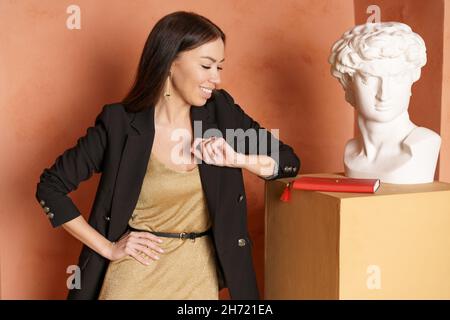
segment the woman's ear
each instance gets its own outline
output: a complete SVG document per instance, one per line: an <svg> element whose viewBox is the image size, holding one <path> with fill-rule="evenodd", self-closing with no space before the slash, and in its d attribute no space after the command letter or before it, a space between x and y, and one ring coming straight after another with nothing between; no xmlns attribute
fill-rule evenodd
<svg viewBox="0 0 450 320"><path fill-rule="evenodd" d="M169 74L173 75L174 71L177 67L178 63L178 58L175 58L172 62L169 69Z"/></svg>

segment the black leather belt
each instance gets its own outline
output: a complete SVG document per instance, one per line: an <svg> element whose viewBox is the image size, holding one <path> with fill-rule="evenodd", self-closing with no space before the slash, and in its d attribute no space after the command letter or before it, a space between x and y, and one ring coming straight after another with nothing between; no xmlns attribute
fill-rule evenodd
<svg viewBox="0 0 450 320"><path fill-rule="evenodd" d="M184 232L180 233L176 233L156 232L136 229L129 226L128 229L132 231L143 232L149 232L157 236L164 237L172 238L176 238L184 240L188 239L195 240L196 238L211 234L211 228L203 232L197 233L193 232L189 233Z"/></svg>

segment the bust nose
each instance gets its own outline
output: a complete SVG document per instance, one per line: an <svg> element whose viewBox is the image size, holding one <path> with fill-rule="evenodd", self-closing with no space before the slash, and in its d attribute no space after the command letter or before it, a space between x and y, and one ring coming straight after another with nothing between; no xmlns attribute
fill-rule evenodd
<svg viewBox="0 0 450 320"><path fill-rule="evenodd" d="M384 77L382 78L381 78L379 83L376 98L380 101L384 101L382 102L389 100L390 96L390 81L389 77Z"/></svg>

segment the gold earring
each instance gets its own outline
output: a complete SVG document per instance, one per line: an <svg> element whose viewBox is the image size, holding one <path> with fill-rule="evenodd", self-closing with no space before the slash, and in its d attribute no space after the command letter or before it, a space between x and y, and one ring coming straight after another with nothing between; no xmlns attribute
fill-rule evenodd
<svg viewBox="0 0 450 320"><path fill-rule="evenodd" d="M171 72L169 72L169 75L167 79L167 84L166 89L164 95L166 97L170 97L171 93L170 92L170 85L171 79L170 81Z"/></svg>

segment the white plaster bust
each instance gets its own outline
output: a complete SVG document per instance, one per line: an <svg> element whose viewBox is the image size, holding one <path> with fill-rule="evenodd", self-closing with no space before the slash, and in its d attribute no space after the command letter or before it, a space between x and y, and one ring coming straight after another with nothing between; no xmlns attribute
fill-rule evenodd
<svg viewBox="0 0 450 320"><path fill-rule="evenodd" d="M345 176L357 178L379 178L382 182L398 184L412 184L433 182L441 141L440 136L432 130L415 125L409 118L408 110L412 84L420 78L421 69L426 63L426 49L423 39L405 24L395 22L369 23L357 26L348 31L333 45L329 59L332 75L338 79L345 91L345 98L358 112L357 120L360 134L346 143L344 155Z"/></svg>

